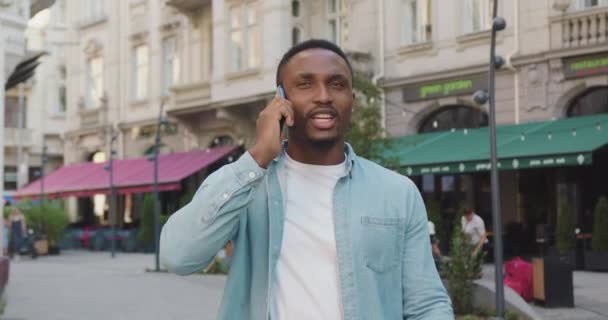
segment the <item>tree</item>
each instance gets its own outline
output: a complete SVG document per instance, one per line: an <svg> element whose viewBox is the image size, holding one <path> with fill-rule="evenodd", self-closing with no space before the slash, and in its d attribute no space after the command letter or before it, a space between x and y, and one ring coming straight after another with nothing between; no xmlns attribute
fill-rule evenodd
<svg viewBox="0 0 608 320"><path fill-rule="evenodd" d="M148 248L153 247L154 245L154 195L150 193L144 194L142 210L141 214L139 231L137 236L138 240ZM168 219L168 216L161 214L159 218L159 224L161 228Z"/></svg>
<svg viewBox="0 0 608 320"><path fill-rule="evenodd" d="M608 201L606 197L602 195L599 199L595 207L594 212L594 227L592 237L592 247L593 251L600 252L608 252Z"/></svg>
<svg viewBox="0 0 608 320"><path fill-rule="evenodd" d="M351 144L357 155L377 163L390 169L397 169L397 161L387 155L392 147L390 140L385 137L385 133L381 123L382 116L381 112L380 103L382 95L381 89L371 82L369 79L362 75L356 74L353 80L353 88L357 97L355 106L351 121L351 126L346 138L347 141Z"/></svg>

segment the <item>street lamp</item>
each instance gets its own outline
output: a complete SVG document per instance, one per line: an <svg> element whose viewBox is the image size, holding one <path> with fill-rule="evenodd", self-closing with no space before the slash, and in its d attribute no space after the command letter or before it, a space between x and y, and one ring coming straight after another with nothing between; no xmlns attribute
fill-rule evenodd
<svg viewBox="0 0 608 320"><path fill-rule="evenodd" d="M159 255L160 229L160 204L158 182L158 157L161 140L160 135L161 130L162 126L168 125L167 119L163 117L163 110L165 101L164 98L161 102L157 124L157 129L155 135L155 143L152 157L147 158L154 162L153 170L154 172L154 234L155 256L155 272L160 272Z"/></svg>
<svg viewBox="0 0 608 320"><path fill-rule="evenodd" d="M46 141L43 136L43 144L41 158L41 166L39 171L40 179L40 198L41 212L43 212L44 192L44 177L45 179L44 169L48 161L47 148Z"/></svg>
<svg viewBox="0 0 608 320"><path fill-rule="evenodd" d="M495 83L495 71L504 65L504 58L495 55L496 41L496 33L505 29L506 25L506 21L501 17L497 17L497 4L498 0L494 0L492 17L493 17L490 52L489 87L489 92L482 90L475 92L473 98L476 103L481 104L485 104L489 99L489 116L491 176L493 225L494 237L495 285L496 294L495 299L498 319L504 319L505 306L503 280L503 256L502 233L502 218L500 208L500 195L497 156L496 136Z"/></svg>
<svg viewBox="0 0 608 320"><path fill-rule="evenodd" d="M116 152L114 149L114 144L118 135L113 131L113 127L110 127L110 131L109 160L108 165L104 166L104 170L109 171L110 202L110 213L111 235L111 257L114 258L115 254L116 228L116 218L115 193L115 189L113 179L114 170L113 161Z"/></svg>

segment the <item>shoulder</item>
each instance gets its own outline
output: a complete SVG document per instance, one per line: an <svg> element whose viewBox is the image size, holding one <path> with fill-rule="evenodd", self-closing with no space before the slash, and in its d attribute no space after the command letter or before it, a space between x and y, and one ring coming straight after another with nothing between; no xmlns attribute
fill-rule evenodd
<svg viewBox="0 0 608 320"><path fill-rule="evenodd" d="M355 174L359 174L364 179L374 181L378 181L386 188L393 188L397 187L401 190L412 191L417 189L416 185L407 177L399 173L381 166L381 165L364 158L357 156L355 164L356 171Z"/></svg>

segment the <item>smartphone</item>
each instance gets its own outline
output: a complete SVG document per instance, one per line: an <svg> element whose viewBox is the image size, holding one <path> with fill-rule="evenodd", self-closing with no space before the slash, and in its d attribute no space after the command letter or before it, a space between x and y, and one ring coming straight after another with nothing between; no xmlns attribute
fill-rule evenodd
<svg viewBox="0 0 608 320"><path fill-rule="evenodd" d="M282 85L278 85L277 88L277 92L280 98L287 99L286 97L284 87L283 89ZM285 121L285 117L282 117L280 121L280 133L284 132L283 131Z"/></svg>

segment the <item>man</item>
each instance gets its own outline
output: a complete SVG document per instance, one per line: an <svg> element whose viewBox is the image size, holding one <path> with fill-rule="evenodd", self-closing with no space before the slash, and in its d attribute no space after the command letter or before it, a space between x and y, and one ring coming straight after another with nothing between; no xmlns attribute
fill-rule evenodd
<svg viewBox="0 0 608 320"><path fill-rule="evenodd" d="M354 104L352 67L341 49L325 40L309 40L291 48L280 61L277 72L277 85L283 86L287 99L275 97L258 116L255 143L238 161L221 168L206 179L190 203L171 216L162 230L160 252L163 263L169 270L179 274L188 274L203 268L229 239L234 241L234 253L219 315L219 319L453 319L450 301L438 275L432 258L424 205L415 185L408 179L357 156L345 140ZM289 132L288 143L280 144L280 122L283 117Z"/></svg>
<svg viewBox="0 0 608 320"><path fill-rule="evenodd" d="M485 228L485 224L482 218L473 212L473 210L469 208L466 208L463 215L461 219L462 227L463 232L468 235L471 244L474 248L473 254L477 254L481 249L487 238Z"/></svg>

